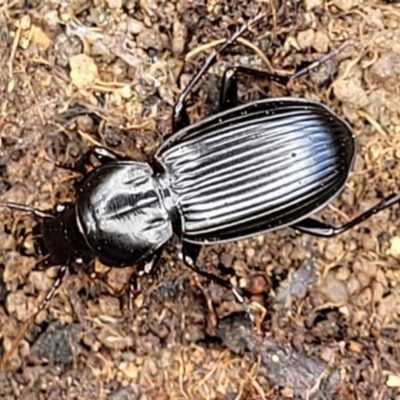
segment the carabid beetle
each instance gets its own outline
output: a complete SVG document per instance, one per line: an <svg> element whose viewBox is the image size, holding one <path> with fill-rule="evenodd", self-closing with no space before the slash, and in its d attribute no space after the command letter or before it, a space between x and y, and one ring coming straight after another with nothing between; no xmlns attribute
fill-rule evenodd
<svg viewBox="0 0 400 400"><path fill-rule="evenodd" d="M265 14L261 13L244 25L217 50L213 50L202 67L179 97L173 109L173 133L154 155L154 166L122 157L102 147L91 148L73 168L55 161L58 166L81 172L84 176L78 186L75 203L57 205L50 213L12 202L1 203L7 207L31 212L42 220L33 230L36 236L41 234L40 245L47 265L61 265L57 279L38 310L43 308L61 283L69 266L89 263L96 257L104 264L115 268L139 264L144 272L149 273L161 256L164 245L176 234L181 239L183 260L188 267L232 290L238 300L249 310L243 298L228 280L200 269L196 265L196 259L202 245L214 244L242 239L287 227L316 236L330 237L345 231L400 200L400 194L392 194L377 205L341 227L334 227L310 218L339 195L347 181L354 162L356 151L355 139L350 125L325 106L314 101L291 97L271 98L238 106L236 75L242 73L284 83L299 76L314 66L287 78L243 67L229 68L224 75L220 101L220 112L190 125L185 106L185 98L222 51L236 40L249 26L262 18ZM102 164L85 173L93 155Z"/></svg>

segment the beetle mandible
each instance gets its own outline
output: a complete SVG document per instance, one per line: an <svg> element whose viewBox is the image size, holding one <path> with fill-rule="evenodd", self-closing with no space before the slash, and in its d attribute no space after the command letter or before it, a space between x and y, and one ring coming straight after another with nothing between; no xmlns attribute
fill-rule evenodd
<svg viewBox="0 0 400 400"><path fill-rule="evenodd" d="M340 227L334 227L310 217L336 198L344 188L354 163L356 148L353 132L349 124L324 105L314 101L291 97L270 98L239 105L237 99L237 74L245 74L286 84L336 54L341 48L294 75L286 78L246 67L229 67L223 78L219 112L190 125L185 103L186 97L221 53L252 25L264 17L266 13L260 13L245 24L218 49L213 49L202 67L179 96L173 110L173 134L163 143L154 156L154 169L148 164L123 157L103 147L92 147L73 168L54 160L56 165L85 174L78 186L75 203L59 204L49 212L11 202L3 202L3 206L30 212L42 220L32 231L41 235L40 246L47 266L60 265L57 278L38 310L43 309L61 283L69 267L88 263L97 257L103 264L113 267L122 267L139 264L146 274L153 270L161 256L164 245L176 234L182 241L182 260L189 268L231 290L251 316L250 310L242 295L227 279L198 268L196 262L201 246L239 240L287 227L316 236L329 237L342 233L400 200L400 195L395 193L385 198L376 206ZM86 174L85 168L93 155L101 164ZM133 275L131 289L137 276Z"/></svg>

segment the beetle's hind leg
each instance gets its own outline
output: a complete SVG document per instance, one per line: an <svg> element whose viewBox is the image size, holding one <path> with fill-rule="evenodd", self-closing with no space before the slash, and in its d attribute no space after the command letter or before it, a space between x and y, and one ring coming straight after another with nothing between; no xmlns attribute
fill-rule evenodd
<svg viewBox="0 0 400 400"><path fill-rule="evenodd" d="M384 199L378 204L347 223L339 227L335 227L320 221L308 218L292 226L292 228L311 235L319 237L332 237L340 234L350 229L366 220L372 216L395 204L400 202L400 193L394 193Z"/></svg>
<svg viewBox="0 0 400 400"><path fill-rule="evenodd" d="M241 303L246 313L251 321L254 321L254 317L246 300L239 291L236 287L234 287L230 281L222 277L212 273L203 270L196 265L196 261L201 249L201 246L192 244L184 244L182 253L183 259L186 266L187 266L195 272L216 283L230 290L238 302Z"/></svg>
<svg viewBox="0 0 400 400"><path fill-rule="evenodd" d="M264 71L248 67L242 66L231 67L226 70L223 77L222 86L219 105L220 105L220 112L234 107L238 105L238 95L237 78L239 74L245 75L259 79L265 79L279 84L288 88L291 82L323 64L337 55L354 42L350 40L344 42L339 46L318 60L303 68L290 76L285 76L274 74Z"/></svg>
<svg viewBox="0 0 400 400"><path fill-rule="evenodd" d="M222 86L221 90L219 103L220 111L222 111L238 106L238 91L237 78L239 74L246 75L250 77L265 79L275 82L283 86L287 85L289 81L289 77L287 77L269 73L268 72L251 68L242 66L238 66L234 67L231 67L226 70L223 77Z"/></svg>
<svg viewBox="0 0 400 400"><path fill-rule="evenodd" d="M267 13L261 12L241 26L238 30L217 49L213 49L206 59L203 65L198 72L194 75L192 79L179 96L175 104L173 109L172 124L174 133L182 129L190 124L190 121L187 112L185 102L186 98L195 86L209 69L217 60L217 56L234 42L251 26L263 18Z"/></svg>

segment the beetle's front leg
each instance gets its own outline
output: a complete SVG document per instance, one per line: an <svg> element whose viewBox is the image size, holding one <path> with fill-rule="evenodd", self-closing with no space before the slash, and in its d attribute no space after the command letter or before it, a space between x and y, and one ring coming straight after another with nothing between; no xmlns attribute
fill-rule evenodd
<svg viewBox="0 0 400 400"><path fill-rule="evenodd" d="M219 276L208 272L203 270L196 266L196 261L201 249L201 246L192 244L185 244L183 247L182 255L184 263L187 266L195 272L209 279L230 290L233 294L239 303L241 303L250 320L254 322L254 317L244 297L240 293L238 289L234 287L230 281Z"/></svg>
<svg viewBox="0 0 400 400"><path fill-rule="evenodd" d="M292 226L292 228L311 235L321 237L332 237L340 234L350 229L383 210L390 207L396 203L400 202L400 193L394 193L383 199L379 204L378 204L352 220L345 224L339 227L335 227L320 221L308 218Z"/></svg>
<svg viewBox="0 0 400 400"><path fill-rule="evenodd" d="M138 273L134 272L131 276L129 284L129 301L128 305L130 312L133 308L133 303L137 289L137 281L138 275L149 274L156 271L163 252L163 246L157 250L148 261L144 263L144 264Z"/></svg>
<svg viewBox="0 0 400 400"><path fill-rule="evenodd" d="M51 287L48 291L45 297L39 305L37 309L24 324L18 333L16 337L12 343L10 348L6 352L2 358L0 366L0 370L4 370L10 358L20 342L28 330L35 321L38 315L48 304L58 288L60 287L63 282L64 278L68 271L68 265L60 266L58 271L57 276Z"/></svg>
<svg viewBox="0 0 400 400"><path fill-rule="evenodd" d="M121 156L114 152L104 147L96 146L91 148L80 157L75 164L62 163L62 162L46 157L46 160L61 168L84 174L86 173L86 165L92 165L91 160L92 155L102 164L114 161L120 161L129 159L129 158Z"/></svg>

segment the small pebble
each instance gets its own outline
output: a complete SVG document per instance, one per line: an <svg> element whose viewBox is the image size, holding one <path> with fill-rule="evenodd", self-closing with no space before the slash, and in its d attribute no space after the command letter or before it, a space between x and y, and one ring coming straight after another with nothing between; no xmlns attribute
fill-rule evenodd
<svg viewBox="0 0 400 400"><path fill-rule="evenodd" d="M396 388L400 387L400 376L398 375L389 375L387 379L386 384L389 387Z"/></svg>
<svg viewBox="0 0 400 400"><path fill-rule="evenodd" d="M137 366L133 363L125 364L127 363L121 363L121 364L119 367L119 368L124 374L124 375L130 379L136 380L139 374L139 370Z"/></svg>
<svg viewBox="0 0 400 400"><path fill-rule="evenodd" d="M395 258L399 259L400 257L400 238L399 236L395 236L390 239L390 247L387 251L387 254Z"/></svg>
<svg viewBox="0 0 400 400"><path fill-rule="evenodd" d="M129 18L128 21L127 29L128 31L129 32L136 35L141 33L145 28L145 25L140 21L133 18Z"/></svg>
<svg viewBox="0 0 400 400"><path fill-rule="evenodd" d="M59 18L58 13L56 10L49 10L44 16L44 20L47 26L52 30L56 30L61 22Z"/></svg>
<svg viewBox="0 0 400 400"><path fill-rule="evenodd" d="M150 49L158 52L162 50L160 35L158 31L154 29L145 29L137 36L136 40L137 46L145 50L149 50Z"/></svg>
<svg viewBox="0 0 400 400"><path fill-rule="evenodd" d="M325 32L319 31L317 31L315 35L314 41L313 44L313 48L317 51L324 54L328 52L329 48L329 45L330 41L328 36Z"/></svg>
<svg viewBox="0 0 400 400"><path fill-rule="evenodd" d="M369 101L368 96L360 82L356 79L349 78L344 80L342 79L335 81L333 85L335 97L340 101L347 104L352 107L356 109L360 109L368 105Z"/></svg>
<svg viewBox="0 0 400 400"><path fill-rule="evenodd" d="M185 46L187 35L187 30L185 26L178 20L176 20L173 25L172 51L175 57L178 57L183 53Z"/></svg>
<svg viewBox="0 0 400 400"><path fill-rule="evenodd" d="M252 247L247 247L245 250L246 256L250 258L251 260L255 255L255 249Z"/></svg>
<svg viewBox="0 0 400 400"><path fill-rule="evenodd" d="M333 3L336 6L341 10L344 11L348 11L352 8L356 6L358 4L358 0L334 0Z"/></svg>
<svg viewBox="0 0 400 400"><path fill-rule="evenodd" d="M120 317L122 316L122 312L119 300L115 297L111 296L101 296L99 300L99 307L102 314L112 317Z"/></svg>
<svg viewBox="0 0 400 400"><path fill-rule="evenodd" d="M326 245L325 246L325 255L329 260L333 260L337 259L338 256L343 253L344 249L344 245L342 241L338 241L333 239L334 240L327 241Z"/></svg>
<svg viewBox="0 0 400 400"><path fill-rule="evenodd" d="M83 49L83 46L81 41L78 37L74 36L68 36L62 32L61 34L57 35L54 41L53 45L56 56L56 63L63 67L67 67L71 57L81 53Z"/></svg>
<svg viewBox="0 0 400 400"><path fill-rule="evenodd" d="M335 271L335 275L337 279L343 281L347 281L349 278L351 274L351 272L349 268L347 267L340 267Z"/></svg>
<svg viewBox="0 0 400 400"><path fill-rule="evenodd" d="M340 303L348 301L348 294L346 286L344 282L337 280L333 273L331 271L328 275L325 281L321 286L320 291L325 295L328 302L336 303Z"/></svg>
<svg viewBox="0 0 400 400"><path fill-rule="evenodd" d="M123 6L123 0L106 0L106 2L109 8L112 9L121 9Z"/></svg>
<svg viewBox="0 0 400 400"><path fill-rule="evenodd" d="M247 285L245 286L245 290L253 295L260 294L265 291L266 288L268 284L268 280L263 275L259 274L255 274L251 276L250 276L247 281Z"/></svg>
<svg viewBox="0 0 400 400"><path fill-rule="evenodd" d="M70 70L70 75L72 83L79 88L84 88L94 83L98 79L100 78L97 66L93 59L85 54L81 53L73 56L69 58Z"/></svg>
<svg viewBox="0 0 400 400"><path fill-rule="evenodd" d="M97 336L98 340L106 347L115 350L123 350L133 345L133 341L131 337L117 334L112 328L103 327Z"/></svg>
<svg viewBox="0 0 400 400"><path fill-rule="evenodd" d="M312 46L314 42L315 38L315 34L314 30L310 29L306 30L298 33L297 37L297 41L301 49L306 49Z"/></svg>
<svg viewBox="0 0 400 400"><path fill-rule="evenodd" d="M305 7L307 11L311 11L319 7L322 7L323 5L323 0L304 0Z"/></svg>
<svg viewBox="0 0 400 400"><path fill-rule="evenodd" d="M368 287L364 289L354 300L357 305L361 307L365 307L369 304L371 303L372 296L372 292L370 288Z"/></svg>
<svg viewBox="0 0 400 400"><path fill-rule="evenodd" d="M350 276L348 281L346 283L346 287L349 294L351 296L357 293L358 293L361 288L361 285L358 279L354 276Z"/></svg>

